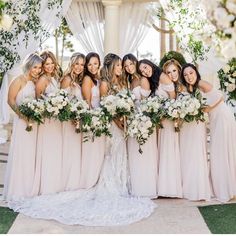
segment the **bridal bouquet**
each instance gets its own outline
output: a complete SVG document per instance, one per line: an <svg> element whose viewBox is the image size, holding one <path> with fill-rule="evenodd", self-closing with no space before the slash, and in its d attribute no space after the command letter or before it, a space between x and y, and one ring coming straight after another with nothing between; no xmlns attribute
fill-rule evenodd
<svg viewBox="0 0 236 236"><path fill-rule="evenodd" d="M123 89L115 95L110 95L106 97L104 97L100 103L103 111L111 122L112 119L119 119L118 122L122 122L125 132L126 130L126 120L129 115L134 112L134 106L135 108L134 101L135 97L133 95L129 90Z"/></svg>
<svg viewBox="0 0 236 236"><path fill-rule="evenodd" d="M150 118L153 124L157 126L162 127L161 123L161 119L162 119L165 113L164 114L163 103L163 99L159 97L155 96L156 97L149 97L142 100L140 104L140 109L142 113Z"/></svg>
<svg viewBox="0 0 236 236"><path fill-rule="evenodd" d="M27 97L20 105L18 108L21 114L27 118L28 122L26 129L27 131L31 131L32 129L32 124L29 122L31 121L36 122L39 124L43 123L44 121L43 117L44 111L44 101L41 99L36 100L31 97Z"/></svg>
<svg viewBox="0 0 236 236"><path fill-rule="evenodd" d="M45 101L45 111L44 116L48 118L53 118L58 119L61 121L66 121L70 119L71 112L70 111L70 105L68 96L68 92L65 90L61 89L56 92L48 94L47 96L43 96L43 97Z"/></svg>
<svg viewBox="0 0 236 236"><path fill-rule="evenodd" d="M101 108L97 108L95 109L87 110L87 111L80 114L80 128L79 132L83 132L84 133L83 140L85 142L89 140L95 141L93 140L97 137L99 137L103 134L107 136L111 136L110 129L111 124L110 123L109 119Z"/></svg>
<svg viewBox="0 0 236 236"><path fill-rule="evenodd" d="M82 114L87 113L88 109L89 111L89 106L87 102L85 100L76 98L77 97L73 97L70 102L70 110L71 114L70 118L75 124L75 130L78 134L80 131L80 122Z"/></svg>
<svg viewBox="0 0 236 236"><path fill-rule="evenodd" d="M129 90L123 89L114 96L116 97L115 106L116 112L115 117L129 116L134 110L135 105L134 104L134 99L135 99L133 95Z"/></svg>
<svg viewBox="0 0 236 236"><path fill-rule="evenodd" d="M127 120L127 126L126 137L129 136L133 138L135 138L139 145L139 151L142 155L142 152L141 145L145 144L145 143L153 132L155 128L155 126L152 122L150 117L146 115L141 112L136 112L138 113L133 113Z"/></svg>
<svg viewBox="0 0 236 236"><path fill-rule="evenodd" d="M113 117L117 114L116 107L117 101L117 97L114 95L110 95L103 97L100 102L101 107L106 114L109 118L111 121Z"/></svg>

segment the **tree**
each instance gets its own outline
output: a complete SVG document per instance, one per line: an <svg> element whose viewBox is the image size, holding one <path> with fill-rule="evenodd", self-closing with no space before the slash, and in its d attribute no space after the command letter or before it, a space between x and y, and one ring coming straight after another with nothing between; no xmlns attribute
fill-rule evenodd
<svg viewBox="0 0 236 236"><path fill-rule="evenodd" d="M62 67L63 62L63 58L65 49L67 49L71 52L74 52L73 44L70 40L70 37L73 36L73 35L67 23L65 18L63 18L60 26L56 29L54 33L56 50L56 57L59 62L60 60L60 64ZM59 58L59 45L61 39L61 55Z"/></svg>

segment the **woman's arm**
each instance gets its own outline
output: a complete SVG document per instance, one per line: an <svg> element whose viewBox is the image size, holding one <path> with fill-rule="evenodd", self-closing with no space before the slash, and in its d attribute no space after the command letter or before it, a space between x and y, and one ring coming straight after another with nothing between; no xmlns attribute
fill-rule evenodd
<svg viewBox="0 0 236 236"><path fill-rule="evenodd" d="M20 117L20 113L16 104L16 99L17 95L21 89L22 85L21 82L20 77L19 77L12 81L12 83L10 85L8 92L8 103L9 105L16 114Z"/></svg>
<svg viewBox="0 0 236 236"><path fill-rule="evenodd" d="M85 76L82 83L82 95L84 99L85 100L86 100L89 105L90 109L91 107L91 102L92 94L91 90L93 86L93 83L90 77L89 76Z"/></svg>
<svg viewBox="0 0 236 236"><path fill-rule="evenodd" d="M41 98L41 95L45 93L46 88L49 82L48 82L47 78L46 78L42 76L41 76L36 83L36 89L35 87L36 93L36 98Z"/></svg>
<svg viewBox="0 0 236 236"><path fill-rule="evenodd" d="M100 85L100 97L103 97L108 95L108 85L106 81L102 81Z"/></svg>
<svg viewBox="0 0 236 236"><path fill-rule="evenodd" d="M200 80L198 85L199 89L205 93L211 92L213 88L213 87L209 82L202 80ZM224 100L223 96L218 96L218 98L213 104L209 105L205 108L204 107L204 112L210 112L212 110L219 104L223 101L224 101Z"/></svg>
<svg viewBox="0 0 236 236"><path fill-rule="evenodd" d="M67 76L63 78L60 85L61 87L61 89L65 89L69 87L70 87L71 83L71 78L68 76Z"/></svg>

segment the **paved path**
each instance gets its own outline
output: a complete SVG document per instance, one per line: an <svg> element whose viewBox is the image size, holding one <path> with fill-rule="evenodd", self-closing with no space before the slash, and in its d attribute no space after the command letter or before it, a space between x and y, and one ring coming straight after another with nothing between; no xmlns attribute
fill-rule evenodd
<svg viewBox="0 0 236 236"><path fill-rule="evenodd" d="M88 227L76 225L72 226L64 225L52 220L43 220L35 219L19 214L8 233L30 233L34 234L41 233L93 233L121 233L119 234L128 233L161 233L186 234L184 233L193 234L197 233L206 234L210 233L210 232L202 217L197 207L198 206L213 204L220 204L217 202L203 202L205 201L192 202L182 199L169 199L165 198L161 199L155 200L158 206L153 214L148 218L136 223L126 226L102 227ZM8 150L9 148L9 143L0 145L0 195L2 191L3 178L5 170ZM0 200L0 206L5 206L4 202Z"/></svg>

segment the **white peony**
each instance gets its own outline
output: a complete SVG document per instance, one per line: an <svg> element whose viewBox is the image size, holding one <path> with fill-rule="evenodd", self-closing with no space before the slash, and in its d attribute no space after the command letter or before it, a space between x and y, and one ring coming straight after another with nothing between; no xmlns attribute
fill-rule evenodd
<svg viewBox="0 0 236 236"><path fill-rule="evenodd" d="M223 69L224 73L228 73L230 71L230 67L227 63L227 65L225 65Z"/></svg>
<svg viewBox="0 0 236 236"><path fill-rule="evenodd" d="M6 30L7 31L11 29L13 23L13 19L8 15L7 14L3 14L1 18L0 25L0 29Z"/></svg>

